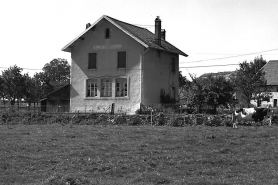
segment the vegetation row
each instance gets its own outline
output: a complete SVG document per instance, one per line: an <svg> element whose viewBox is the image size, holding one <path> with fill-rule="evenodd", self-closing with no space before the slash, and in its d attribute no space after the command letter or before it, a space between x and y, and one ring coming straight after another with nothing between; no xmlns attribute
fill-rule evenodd
<svg viewBox="0 0 278 185"><path fill-rule="evenodd" d="M16 111L4 111L0 113L0 125L12 125L23 124L27 125L44 124L50 124L73 125L100 125L104 126L109 125L143 125L164 126L168 126L179 127L200 125L213 126L232 126L232 114L207 115L209 114L178 114L156 113L152 115L121 115L99 114L52 114L41 112L36 112L28 111L24 112ZM276 115L273 119L274 123L278 120ZM251 123L242 123L242 125L251 125Z"/></svg>

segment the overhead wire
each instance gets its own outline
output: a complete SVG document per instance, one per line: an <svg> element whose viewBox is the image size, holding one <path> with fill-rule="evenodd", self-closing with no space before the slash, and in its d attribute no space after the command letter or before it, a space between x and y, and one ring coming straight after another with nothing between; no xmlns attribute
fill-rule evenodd
<svg viewBox="0 0 278 185"><path fill-rule="evenodd" d="M276 48L274 49L268 50L256 52L243 54L233 56L225 57L215 58L211 59L207 59L201 60L192 61L186 62L188 61L180 62L181 63L194 63L208 61L217 60L231 58L239 57L243 56L256 54L261 53L267 52L274 51L278 50L278 48Z"/></svg>
<svg viewBox="0 0 278 185"><path fill-rule="evenodd" d="M237 56L224 57L211 59L207 59L195 61L187 62L178 62L181 64L191 63L198 62L209 61L213 60L217 60L229 58L244 56L249 55L261 53L266 52L278 50L278 48L274 49L268 50L257 52L244 54L236 55ZM215 65L199 66L189 66L187 67L181 66L178 68L197 68L214 67L229 66L240 65L238 64L224 64L220 65ZM20 69L27 70L43 70L41 69L24 68L23 68ZM127 69L130 70L142 70L140 69ZM158 69L169 69L167 68L155 68ZM1 68L8 69L8 67L0 67ZM152 70L154 69L149 69Z"/></svg>

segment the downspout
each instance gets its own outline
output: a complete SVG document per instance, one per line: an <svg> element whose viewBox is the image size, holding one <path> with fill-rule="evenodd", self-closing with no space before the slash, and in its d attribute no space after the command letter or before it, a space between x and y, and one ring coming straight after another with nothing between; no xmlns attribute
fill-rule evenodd
<svg viewBox="0 0 278 185"><path fill-rule="evenodd" d="M141 53L140 58L141 56L141 67L140 65L141 70L139 71L141 71L140 88L141 100L140 105L143 101L144 103L144 98L143 100L144 97L142 93L143 91L143 74L144 62L144 58L145 52L146 54L149 50L149 46L145 51Z"/></svg>

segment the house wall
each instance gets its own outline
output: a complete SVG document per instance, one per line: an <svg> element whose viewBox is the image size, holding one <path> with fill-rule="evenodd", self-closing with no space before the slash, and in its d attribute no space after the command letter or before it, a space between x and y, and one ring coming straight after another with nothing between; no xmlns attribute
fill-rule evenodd
<svg viewBox="0 0 278 185"><path fill-rule="evenodd" d="M95 29L86 33L83 40L78 41L71 50L71 56L72 60L71 65L71 97L70 101L71 111L85 111L102 112L109 111L113 102L115 105L115 114L119 111L130 113L134 112L140 108L141 98L141 71L140 56L144 51L144 47L132 38L106 20L104 19L101 23L96 25ZM98 80L98 87L100 87L100 80L104 77L112 78L112 97L100 97L100 89L98 89L98 97L86 97L86 79L95 78ZM115 97L115 77L124 77L128 79L128 97ZM117 69L117 51L126 51L127 55L126 64L126 69ZM97 53L97 69L88 69L88 53ZM109 39L105 39L105 29L110 28L111 38Z"/></svg>
<svg viewBox="0 0 278 185"><path fill-rule="evenodd" d="M277 103L276 104L275 106L275 100L277 102L278 100L278 86L271 86L269 87L268 88L271 93L272 93L272 97L270 98L270 102L269 102L272 106L273 107L277 107Z"/></svg>
<svg viewBox="0 0 278 185"><path fill-rule="evenodd" d="M143 69L143 82L142 103L147 105L152 103L153 105L161 103L160 100L160 95L161 89L165 89L165 93L169 94L177 99L179 86L178 87L179 67L179 55L168 52L155 50L156 49L150 49L144 56L143 65L142 63ZM171 67L172 57L175 57L175 73L172 72ZM175 87L175 91L174 95L171 87Z"/></svg>

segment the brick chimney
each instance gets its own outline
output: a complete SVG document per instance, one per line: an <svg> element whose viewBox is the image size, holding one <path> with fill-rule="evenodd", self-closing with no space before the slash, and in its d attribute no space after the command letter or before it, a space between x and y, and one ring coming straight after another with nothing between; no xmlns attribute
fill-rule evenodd
<svg viewBox="0 0 278 185"><path fill-rule="evenodd" d="M161 45L161 21L158 15L157 18L155 20L155 40L158 45Z"/></svg>

